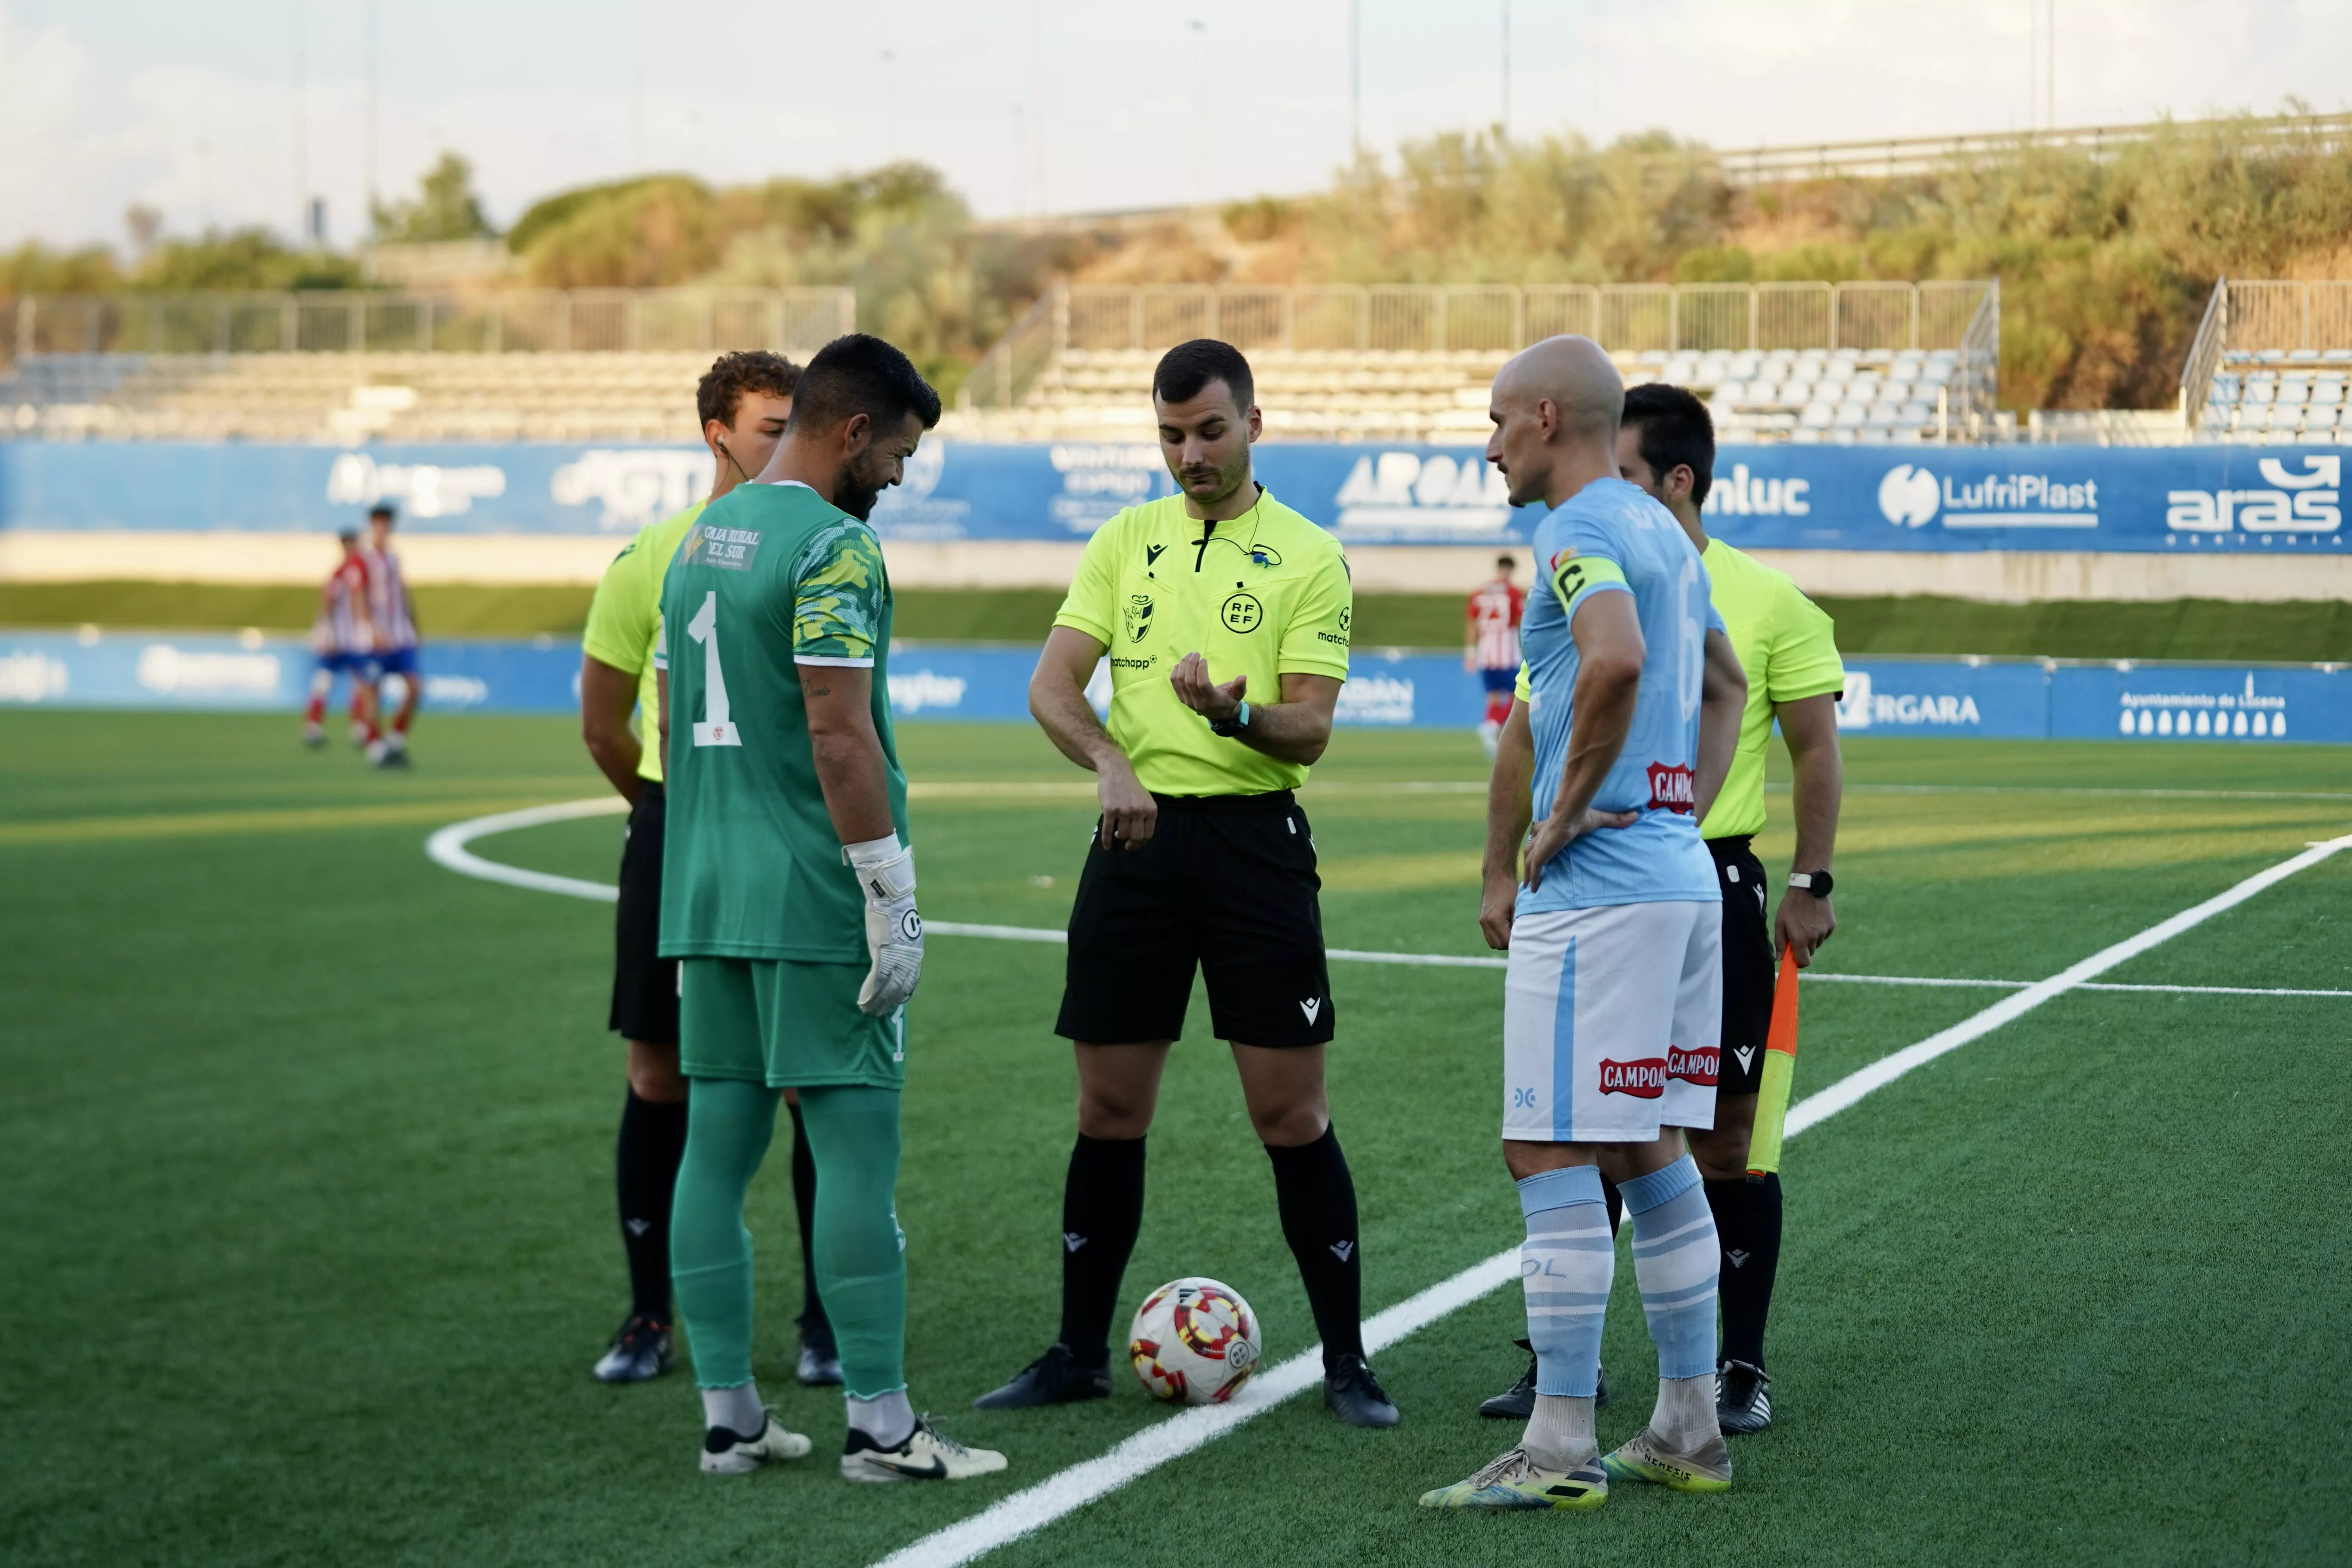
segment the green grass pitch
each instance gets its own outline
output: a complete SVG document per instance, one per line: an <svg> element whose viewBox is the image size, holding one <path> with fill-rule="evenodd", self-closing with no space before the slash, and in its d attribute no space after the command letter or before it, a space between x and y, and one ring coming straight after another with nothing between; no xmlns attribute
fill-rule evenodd
<svg viewBox="0 0 2352 1568"><path fill-rule="evenodd" d="M1055 1322L1056 1218L1075 1079L1050 1030L1061 954L1049 946L936 936L913 1015L900 1212L909 1239L912 1392L954 1434L1008 1452L1005 1477L957 1489L848 1488L832 1471L839 1403L789 1381L799 1261L781 1158L756 1187L763 1388L821 1447L804 1465L724 1482L698 1474L691 1379L607 1389L586 1373L625 1302L609 1184L621 1056L604 1030L610 908L456 877L422 854L434 826L599 789L563 721L425 718L411 776L299 750L291 719L9 712L0 728L0 1271L14 1308L0 1394L0 1562L43 1563L866 1563L1161 1418L1137 1385L1071 1411L985 1415L962 1406L1044 1347ZM1885 1089L1790 1145L1786 1249L1771 1344L1779 1428L1734 1444L1738 1489L1716 1499L1622 1489L1595 1516L1435 1517L1412 1503L1508 1445L1471 1406L1518 1372L1517 1292L1493 1294L1378 1358L1405 1424L1385 1435L1340 1429L1307 1395L986 1560L1007 1564L1567 1561L1712 1563L2340 1561L2352 1534L2352 1328L2346 1075L2352 999L2077 991ZM1852 745L1831 969L1851 973L2038 979L2352 825L2352 762L2325 748L1859 741ZM1497 1153L1498 974L1339 963L1331 1102L1361 1190L1368 1307L1399 1300L1517 1240L1517 1211ZM1380 786L1483 776L1467 736L1343 732L1310 792L1335 946L1470 953L1480 796ZM1150 1211L1127 1295L1185 1272L1223 1277L1259 1308L1276 1359L1312 1337L1234 1079L1197 998L1151 1140ZM1048 927L1064 918L1090 811L1084 795L962 791L917 799L928 916ZM2102 978L2155 984L2352 989L2352 855L2340 855ZM1980 1009L2000 993L1816 984L1805 989L1800 1096ZM1028 729L919 726L900 732L918 784L1077 781ZM609 881L619 824L602 817L481 841L487 857ZM1622 1259L1604 1354L1621 1401L1601 1415L1605 1443L1640 1425L1654 1363ZM1786 866L1785 795L1764 858Z"/></svg>

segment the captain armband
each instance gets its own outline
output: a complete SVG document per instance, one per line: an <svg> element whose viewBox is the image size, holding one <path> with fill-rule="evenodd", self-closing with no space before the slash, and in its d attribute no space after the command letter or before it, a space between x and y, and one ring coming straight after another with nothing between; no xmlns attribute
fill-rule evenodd
<svg viewBox="0 0 2352 1568"><path fill-rule="evenodd" d="M1617 563L1606 558L1581 554L1570 548L1555 554L1549 565L1552 583L1564 611L1572 616L1583 596L1602 584L1626 585L1625 576Z"/></svg>

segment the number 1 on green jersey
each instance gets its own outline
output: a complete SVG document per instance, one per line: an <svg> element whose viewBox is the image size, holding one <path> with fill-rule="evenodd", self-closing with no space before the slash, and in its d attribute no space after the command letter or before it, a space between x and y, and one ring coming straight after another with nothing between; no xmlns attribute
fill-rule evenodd
<svg viewBox="0 0 2352 1568"><path fill-rule="evenodd" d="M687 625L690 637L704 647L706 718L693 724L693 740L696 746L740 746L740 730L731 724L730 705L717 642L717 610L715 591L709 591L698 612Z"/></svg>

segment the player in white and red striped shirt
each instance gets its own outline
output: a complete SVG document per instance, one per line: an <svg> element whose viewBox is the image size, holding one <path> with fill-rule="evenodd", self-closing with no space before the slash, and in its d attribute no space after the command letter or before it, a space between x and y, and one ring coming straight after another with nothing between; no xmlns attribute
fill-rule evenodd
<svg viewBox="0 0 2352 1568"><path fill-rule="evenodd" d="M324 743L323 715L338 674L351 677L351 717L355 742L372 746L378 739L374 694L369 670L377 637L368 592L368 568L358 549L358 533L347 531L339 536L344 551L342 558L321 589L320 607L312 629L311 643L318 658L303 721L303 742L315 749Z"/></svg>
<svg viewBox="0 0 2352 1568"><path fill-rule="evenodd" d="M367 595L375 629L375 648L371 669L378 708L382 705L382 683L387 675L401 676L404 694L386 731L369 746L369 761L378 766L406 765L408 731L420 700L423 681L417 658L418 637L401 567L389 544L395 513L388 503L377 503L369 513L366 542L360 552L367 570Z"/></svg>
<svg viewBox="0 0 2352 1568"><path fill-rule="evenodd" d="M1503 724L1507 720L1521 655L1518 632L1527 595L1512 582L1516 563L1509 554L1497 556L1496 579L1474 591L1467 598L1464 668L1480 674L1486 697L1485 715L1479 726L1479 736L1489 758L1494 757Z"/></svg>

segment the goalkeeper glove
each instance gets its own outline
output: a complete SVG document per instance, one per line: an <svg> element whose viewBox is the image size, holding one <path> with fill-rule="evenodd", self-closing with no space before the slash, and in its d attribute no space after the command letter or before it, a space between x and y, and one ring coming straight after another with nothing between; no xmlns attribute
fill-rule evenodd
<svg viewBox="0 0 2352 1568"><path fill-rule="evenodd" d="M857 872L865 901L865 931L872 965L856 998L860 1010L870 1016L887 1016L909 999L919 982L923 955L923 927L915 901L916 877L911 847L902 847L896 835L844 847L844 858Z"/></svg>

